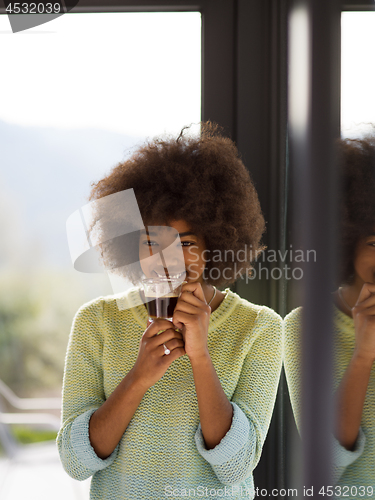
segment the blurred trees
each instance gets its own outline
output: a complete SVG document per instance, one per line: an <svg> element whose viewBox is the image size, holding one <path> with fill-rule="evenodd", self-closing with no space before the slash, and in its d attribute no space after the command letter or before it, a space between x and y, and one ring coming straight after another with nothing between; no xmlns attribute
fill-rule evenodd
<svg viewBox="0 0 375 500"><path fill-rule="evenodd" d="M85 294L76 283L74 272L52 271L40 271L22 273L4 272L0 275L0 378L20 396L34 396L51 392L55 393L60 390L62 381L65 353L72 320L76 311L80 305L85 302Z"/></svg>
<svg viewBox="0 0 375 500"><path fill-rule="evenodd" d="M39 228L24 215L32 211L30 203L24 204L18 192L12 192L3 182L1 173L0 178L0 377L19 397L59 395L61 389L66 348L73 317L80 306L86 302L100 295L113 294L107 274L83 274L74 270L72 264L65 265L70 259L66 236L65 224L57 222L65 218L61 214L57 217L55 208L37 197L36 201L42 204L46 218ZM53 268L54 256L49 253L45 242L50 240L65 257ZM56 193L56 182L53 187L43 184L46 192ZM31 169L30 178L23 179L23 185L27 186L35 172ZM56 243L52 229L58 229L60 235ZM30 200L35 200L35 193L30 189ZM40 227L44 228L44 238L40 233Z"/></svg>

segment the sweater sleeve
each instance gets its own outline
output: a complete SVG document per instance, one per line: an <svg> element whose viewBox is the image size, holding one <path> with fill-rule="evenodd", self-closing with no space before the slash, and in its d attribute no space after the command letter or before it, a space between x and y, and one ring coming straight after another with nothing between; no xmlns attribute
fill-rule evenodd
<svg viewBox="0 0 375 500"><path fill-rule="evenodd" d="M63 386L62 413L62 426L57 437L57 443L61 461L66 472L75 479L83 480L111 464L117 456L118 448L105 460L99 458L92 447L89 438L89 423L91 416L105 401L102 370L103 330L103 302L99 299L79 309L74 319L67 350Z"/></svg>
<svg viewBox="0 0 375 500"><path fill-rule="evenodd" d="M231 401L233 408L233 417L230 429L218 445L210 450L206 450L200 424L197 431L195 438L198 451L211 465L218 479L225 485L236 485L249 477L260 459L263 444L267 434L274 406L282 364L281 319L275 312L267 308L262 308L257 317L255 326L250 341L249 350L243 364L239 380Z"/></svg>
<svg viewBox="0 0 375 500"><path fill-rule="evenodd" d="M365 436L362 429L360 427L359 432L354 448L350 451L343 447L336 438L332 435L332 451L333 465L332 478L335 485L339 480L345 471L347 467L360 457L363 452L366 440Z"/></svg>

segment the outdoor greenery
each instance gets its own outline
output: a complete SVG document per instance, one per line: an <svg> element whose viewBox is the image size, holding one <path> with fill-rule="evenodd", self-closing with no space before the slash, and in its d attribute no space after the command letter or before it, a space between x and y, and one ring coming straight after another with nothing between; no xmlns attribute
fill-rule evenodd
<svg viewBox="0 0 375 500"><path fill-rule="evenodd" d="M24 444L34 443L39 442L52 440L56 440L57 435L57 431L47 430L33 429L28 427L18 426L12 426L12 433L19 443Z"/></svg>
<svg viewBox="0 0 375 500"><path fill-rule="evenodd" d="M13 390L18 397L59 397L61 392L65 354L73 317L82 304L93 298L93 294L100 295L100 285L97 294L95 286L87 275L83 276L73 270L35 269L32 273L28 268L21 273L20 268L12 271L0 270L0 379ZM57 433L48 427L17 425L12 425L7 427L19 444L24 444L55 440ZM18 411L5 403L4 399L0 396L0 411L9 412ZM0 438L0 458L6 454Z"/></svg>
<svg viewBox="0 0 375 500"><path fill-rule="evenodd" d="M74 275L62 272L38 272L32 273L1 273L0 278L0 377L19 397L46 395L59 395L61 388L66 347L73 317L79 306L85 302L84 294L74 282Z"/></svg>

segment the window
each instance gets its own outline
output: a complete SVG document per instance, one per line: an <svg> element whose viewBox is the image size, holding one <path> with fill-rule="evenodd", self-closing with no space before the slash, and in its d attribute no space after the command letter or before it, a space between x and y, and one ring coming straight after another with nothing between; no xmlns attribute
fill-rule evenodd
<svg viewBox="0 0 375 500"><path fill-rule="evenodd" d="M91 185L130 153L132 148L146 138L165 133L178 133L182 127L201 120L201 12L103 13L66 14L48 23L17 34L11 34L8 16L0 15L0 30L2 34L2 94L7 96L0 111L0 156L1 160L0 185L0 225L2 234L0 246L0 378L21 397L60 396L64 359L72 318L82 304L98 296L113 294L107 274L81 274L72 269L66 234L66 219L86 203ZM27 497L29 491L39 491L40 498L49 498L51 489L59 489L63 498L70 498L72 486L64 472L56 484L53 474L44 475L44 480L51 479L48 496L42 496L37 468L30 481L14 480L21 471L13 464L13 472L0 487L2 497L5 488L14 499ZM26 430L18 425L11 428L18 439L26 431L31 439L37 439L39 430L34 427Z"/></svg>

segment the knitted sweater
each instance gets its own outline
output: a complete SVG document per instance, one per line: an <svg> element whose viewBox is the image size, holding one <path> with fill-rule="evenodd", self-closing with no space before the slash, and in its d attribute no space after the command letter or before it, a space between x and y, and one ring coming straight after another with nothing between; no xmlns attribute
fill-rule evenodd
<svg viewBox="0 0 375 500"><path fill-rule="evenodd" d="M357 499L362 498L371 498L375 492L375 474L374 470L375 458L375 370L373 366L369 383L363 410L359 434L353 451L347 451L332 435L333 461L333 477L335 498ZM291 312L285 319L285 371L293 410L297 425L300 426L301 396L300 378L301 374L300 361L300 341L301 307ZM334 358L333 385L334 392L336 392L348 366L355 347L355 332L353 320L334 306L333 354Z"/></svg>
<svg viewBox="0 0 375 500"><path fill-rule="evenodd" d="M60 456L65 469L74 479L83 480L92 475L90 499L107 500L177 499L184 495L217 498L225 495L235 499L254 497L252 472L259 460L273 410L282 362L281 318L269 308L251 304L228 289L221 305L211 314L208 333L208 346L211 358L225 393L231 402L234 411L231 427L218 445L210 450L206 450L199 422L199 413L191 363L186 355L175 360L161 379L147 391L114 452L105 460L98 458L90 444L88 432L89 419L95 410L99 408L133 366L137 358L140 340L147 324L147 312L143 305L131 306L139 301L139 292L133 289L126 298L129 308L119 311L114 297L102 297L82 306L74 320L68 347L64 377L62 426L57 439Z"/></svg>

